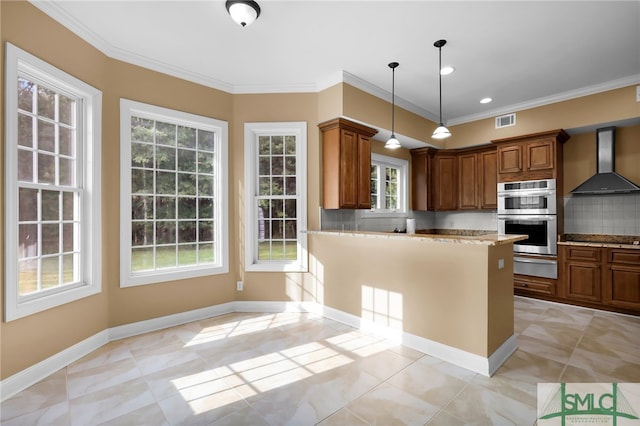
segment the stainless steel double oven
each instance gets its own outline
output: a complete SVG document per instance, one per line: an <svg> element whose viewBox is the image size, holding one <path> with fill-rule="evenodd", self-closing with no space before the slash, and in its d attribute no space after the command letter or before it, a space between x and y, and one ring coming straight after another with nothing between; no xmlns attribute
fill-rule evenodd
<svg viewBox="0 0 640 426"><path fill-rule="evenodd" d="M528 239L514 243L514 273L539 276L550 278L557 278L557 260L553 257L557 255L557 212L556 183L555 179L498 183L498 232L503 235L510 234L523 234L528 235ZM535 256L519 257L518 253L534 255L546 255L537 259Z"/></svg>

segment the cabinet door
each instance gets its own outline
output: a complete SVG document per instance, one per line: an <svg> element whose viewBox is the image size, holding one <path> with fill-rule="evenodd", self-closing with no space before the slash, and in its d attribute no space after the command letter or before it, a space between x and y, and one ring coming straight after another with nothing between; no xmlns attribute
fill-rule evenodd
<svg viewBox="0 0 640 426"><path fill-rule="evenodd" d="M494 150L489 152L483 152L479 153L479 174L478 183L479 205L480 209L497 209L497 151Z"/></svg>
<svg viewBox="0 0 640 426"><path fill-rule="evenodd" d="M604 291L605 304L618 307L630 309L640 310L640 267L636 267L616 265L612 265L608 268Z"/></svg>
<svg viewBox="0 0 640 426"><path fill-rule="evenodd" d="M340 152L340 208L355 209L358 205L358 186L359 170L354 165L358 164L358 135L354 132L342 129L341 131Z"/></svg>
<svg viewBox="0 0 640 426"><path fill-rule="evenodd" d="M565 265L564 277L565 281L564 285L566 293L565 295L568 299L572 299L580 301L598 302L602 301L601 273L601 268L600 264L593 264L568 261Z"/></svg>
<svg viewBox="0 0 640 426"><path fill-rule="evenodd" d="M371 209L371 143L369 137L362 135L358 135L358 150L357 191L357 208L362 209Z"/></svg>
<svg viewBox="0 0 640 426"><path fill-rule="evenodd" d="M457 157L453 155L434 156L434 166L433 170L434 176L434 210L457 210Z"/></svg>
<svg viewBox="0 0 640 426"><path fill-rule="evenodd" d="M412 152L411 169L412 206L412 210L421 211L427 211L430 207L429 199L430 193L429 187L430 179L430 156L425 152Z"/></svg>
<svg viewBox="0 0 640 426"><path fill-rule="evenodd" d="M554 144L552 140L543 140L526 143L526 157L527 161L526 166L526 171L549 170L554 168Z"/></svg>
<svg viewBox="0 0 640 426"><path fill-rule="evenodd" d="M521 173L523 170L523 148L521 144L499 146L497 150L498 156L498 173Z"/></svg>
<svg viewBox="0 0 640 426"><path fill-rule="evenodd" d="M478 159L477 154L463 154L458 156L459 162L458 166L459 186L459 209L477 209L478 207L477 179L478 171Z"/></svg>

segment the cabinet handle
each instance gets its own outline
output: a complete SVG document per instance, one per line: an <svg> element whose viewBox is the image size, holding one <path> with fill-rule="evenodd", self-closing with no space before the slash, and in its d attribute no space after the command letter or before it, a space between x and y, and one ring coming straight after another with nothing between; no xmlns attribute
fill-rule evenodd
<svg viewBox="0 0 640 426"><path fill-rule="evenodd" d="M526 283L522 283L521 286L524 287L528 287L528 284Z"/></svg>

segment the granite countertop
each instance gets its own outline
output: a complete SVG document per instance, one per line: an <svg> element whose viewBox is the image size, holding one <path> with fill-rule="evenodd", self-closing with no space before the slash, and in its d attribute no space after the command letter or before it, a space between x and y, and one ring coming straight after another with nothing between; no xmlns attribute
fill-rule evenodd
<svg viewBox="0 0 640 426"><path fill-rule="evenodd" d="M317 230L313 231L310 230L306 232L311 235L329 235L372 238L403 239L421 240L428 242L437 242L467 244L481 244L494 246L512 243L529 238L525 235L498 235L497 233L474 235L460 235L432 234L424 233L424 231L414 234L385 232L338 230L327 230L321 231Z"/></svg>
<svg viewBox="0 0 640 426"><path fill-rule="evenodd" d="M577 245L595 247L621 248L636 249L640 250L640 236L618 235L592 234L563 234L558 242L559 245Z"/></svg>

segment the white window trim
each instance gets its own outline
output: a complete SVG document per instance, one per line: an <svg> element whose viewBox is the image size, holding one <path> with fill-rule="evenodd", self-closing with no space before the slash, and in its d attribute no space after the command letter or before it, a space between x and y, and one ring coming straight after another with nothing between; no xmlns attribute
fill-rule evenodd
<svg viewBox="0 0 640 426"><path fill-rule="evenodd" d="M101 142L102 92L95 88L47 63L10 43L6 43L5 110L5 320L10 321L93 295L101 292L102 288L101 191ZM23 75L36 81L51 83L61 90L82 98L82 114L86 121L82 125L83 151L81 160L82 168L83 203L81 207L82 239L80 243L80 250L83 261L81 265L84 281L82 285L68 288L62 287L57 291L43 294L39 297L31 295L27 298L19 297L18 282L18 252L16 248L18 240L18 223L17 156L18 110L17 97L17 75Z"/></svg>
<svg viewBox="0 0 640 426"><path fill-rule="evenodd" d="M361 212L361 217L365 218L398 217L406 217L408 214L408 172L409 170L408 161L403 159L374 153L371 153L371 159L372 165L374 164L391 166L399 169L401 174L398 185L398 193L400 205L400 209L396 210L377 209L363 210Z"/></svg>
<svg viewBox="0 0 640 426"><path fill-rule="evenodd" d="M268 272L308 272L307 222L307 122L265 122L263 123L244 123L244 151L245 217L245 271ZM297 261L257 261L258 222L257 209L253 208L255 198L257 194L257 140L260 135L281 135L285 134L295 134L297 143L296 148L296 194L298 194L297 212L296 213L298 222L297 233L298 248L297 253Z"/></svg>
<svg viewBox="0 0 640 426"><path fill-rule="evenodd" d="M229 273L229 233L228 156L228 123L224 121L121 98L120 103L120 262L120 287L127 287L159 283L176 280ZM183 267L169 268L167 270L131 273L131 131L130 124L132 115L139 117L181 124L214 131L220 136L220 143L216 148L215 163L216 177L214 191L217 209L215 215L216 219L215 232L217 243L215 250L217 262L212 265L192 265Z"/></svg>

